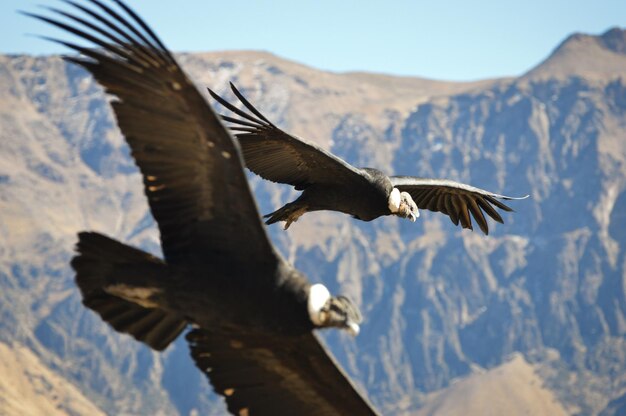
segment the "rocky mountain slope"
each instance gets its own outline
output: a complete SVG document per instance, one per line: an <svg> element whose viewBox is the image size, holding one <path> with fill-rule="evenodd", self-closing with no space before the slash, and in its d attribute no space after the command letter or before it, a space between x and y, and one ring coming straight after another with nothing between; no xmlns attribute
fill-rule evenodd
<svg viewBox="0 0 626 416"><path fill-rule="evenodd" d="M12 348L0 342L0 372L2 376L0 380L0 407L2 414L13 415L64 415L68 414L101 416L106 415L82 395L79 389L42 364L32 351L23 346L16 346Z"/></svg>
<svg viewBox="0 0 626 416"><path fill-rule="evenodd" d="M389 217L365 224L336 213L310 213L285 232L278 226L270 227L272 238L289 259L312 279L349 295L361 305L366 321L356 341L332 331L323 335L337 357L385 414L443 414L456 406L484 414L485 389L491 390L500 372L512 375L506 388L519 392L507 402L486 403L495 411L521 402L546 404L530 408L531 413L620 414L626 394L626 32L616 28L601 36L573 35L541 64L520 78L457 83L359 73L339 74L322 72L260 52L233 52L179 55L181 62L199 84L223 93L231 80L276 124L332 150L356 165L380 167L388 172L457 179L504 194L531 194L531 199L511 204L518 212L505 215L505 225L493 224L490 236L457 229L442 215L424 211L416 224ZM0 62L0 337L2 357L24 357L24 373L14 366L11 374L20 381L31 364L55 377L55 387L37 394L18 388L11 394L58 404L62 412L78 414L93 406L109 414L224 414L224 408L191 362L183 339L162 354L153 353L128 337L117 334L82 306L68 265L77 230L97 230L158 253L158 235L143 196L138 175L100 89L85 72L54 57L2 56ZM250 177L263 213L294 197L292 190ZM19 414L19 407L4 408L2 412Z"/></svg>
<svg viewBox="0 0 626 416"><path fill-rule="evenodd" d="M514 354L510 360L495 368L482 372L475 372L471 375L438 392L430 394L425 401L425 405L417 411L416 416L434 416L441 415L454 416L475 415L540 415L563 416L567 414L564 408L551 391L546 387L535 366L531 365L520 354Z"/></svg>

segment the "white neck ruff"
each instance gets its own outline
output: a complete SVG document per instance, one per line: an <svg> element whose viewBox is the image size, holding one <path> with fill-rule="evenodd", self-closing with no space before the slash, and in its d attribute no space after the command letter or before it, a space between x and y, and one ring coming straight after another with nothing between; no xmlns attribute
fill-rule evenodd
<svg viewBox="0 0 626 416"><path fill-rule="evenodd" d="M309 316L311 320L314 324L319 326L323 324L320 313L325 304L327 303L331 296L329 291L324 285L320 284L315 284L310 287L307 304Z"/></svg>
<svg viewBox="0 0 626 416"><path fill-rule="evenodd" d="M401 195L400 191L396 188L393 188L393 189L389 196L388 201L388 206L391 212L394 213L398 212L400 207L401 199Z"/></svg>

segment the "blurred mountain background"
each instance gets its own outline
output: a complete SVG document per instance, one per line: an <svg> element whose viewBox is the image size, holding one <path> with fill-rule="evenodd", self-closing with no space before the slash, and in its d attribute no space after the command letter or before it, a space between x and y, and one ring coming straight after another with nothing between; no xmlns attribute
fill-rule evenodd
<svg viewBox="0 0 626 416"><path fill-rule="evenodd" d="M262 52L192 53L177 56L202 90L207 86L232 99L227 84L231 80L274 124L329 149L354 165L377 167L388 173L449 178L500 193L531 198L511 203L516 212L504 215L505 225L490 223L491 235L459 229L439 213L424 212L416 224L390 217L365 224L338 213L311 213L284 232L280 226L269 227L273 240L287 258L315 282L323 282L334 292L346 293L360 305L366 319L356 340L332 330L322 335L343 366L386 415L431 415L538 414L626 415L626 31L615 28L599 36L572 34L543 62L521 77L462 83L364 73L333 73L321 71ZM182 338L162 354L155 353L127 336L116 333L82 305L69 264L78 230L95 230L159 254L158 233L144 198L139 175L100 88L85 71L54 56L0 55L0 375L0 414L138 414L223 415L225 408L190 359L187 344ZM293 199L296 192L249 175L263 214Z"/></svg>

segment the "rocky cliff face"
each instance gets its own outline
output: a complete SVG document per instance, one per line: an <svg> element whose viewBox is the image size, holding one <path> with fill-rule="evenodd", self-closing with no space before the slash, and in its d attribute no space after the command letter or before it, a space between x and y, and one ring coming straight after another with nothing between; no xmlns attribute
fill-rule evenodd
<svg viewBox="0 0 626 416"><path fill-rule="evenodd" d="M314 281L322 281L334 291L347 293L361 305L366 321L356 342L333 331L323 335L341 362L386 414L410 414L419 408L434 409L431 393L447 387L456 379L484 380L473 375L504 364L513 353L521 353L544 383L515 400L532 400L540 387L550 390L568 413L619 414L626 392L626 69L624 31L615 29L599 37L577 35L567 39L546 61L522 77L465 84L365 74L329 74L258 52L180 55L181 61L199 84L224 93L231 80L272 120L291 132L319 143L356 165L378 167L392 173L451 178L504 194L532 196L511 206L518 212L504 216L505 225L492 224L490 236L458 229L440 214L425 212L416 224L389 217L365 224L338 213L310 213L285 232L278 226L269 227L273 239L287 257ZM77 230L94 229L158 253L158 235L143 196L138 175L100 89L85 72L54 57L0 56L0 340L16 351L26 347L46 367L107 413L223 414L225 410L191 362L185 342L181 340L163 354L155 354L128 337L117 334L81 305L68 264ZM261 210L266 213L294 197L292 190L250 176ZM435 399L446 398L446 388ZM464 387L453 391L479 391Z"/></svg>

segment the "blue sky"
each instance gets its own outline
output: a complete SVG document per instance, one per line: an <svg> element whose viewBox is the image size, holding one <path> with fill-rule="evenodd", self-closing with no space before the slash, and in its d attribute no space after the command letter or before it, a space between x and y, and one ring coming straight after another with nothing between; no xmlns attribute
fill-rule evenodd
<svg viewBox="0 0 626 416"><path fill-rule="evenodd" d="M175 51L213 51L237 49L264 50L317 68L335 71L357 70L449 80L471 80L522 74L541 61L568 35L574 32L599 34L614 26L626 27L626 0L583 0L465 1L429 1L277 0L271 1L215 0L126 0L157 32L169 48ZM59 0L0 0L0 53L63 53L62 47L25 35L31 33L54 35L59 33L32 19L16 14L15 10L38 10L37 4L64 7Z"/></svg>

